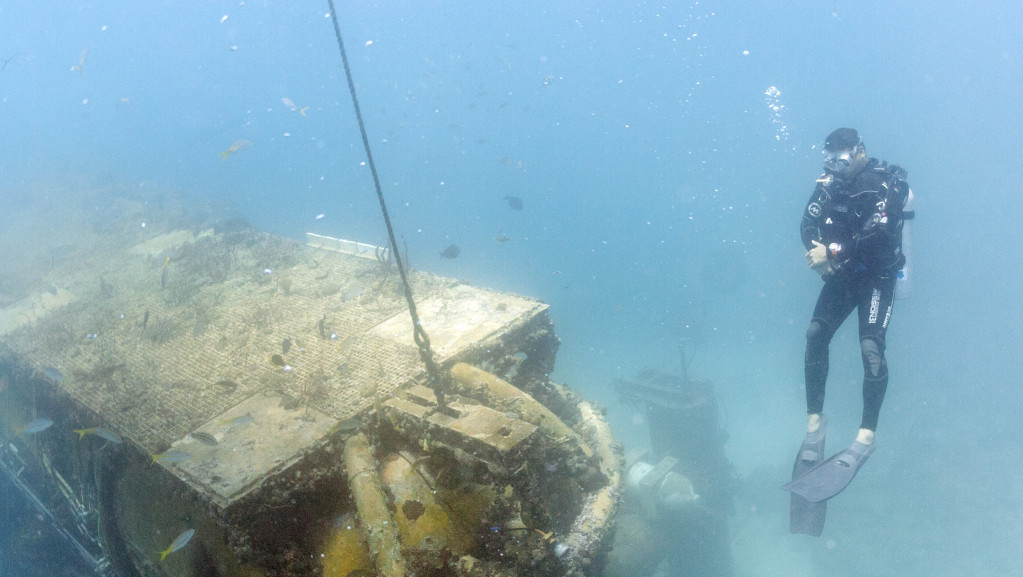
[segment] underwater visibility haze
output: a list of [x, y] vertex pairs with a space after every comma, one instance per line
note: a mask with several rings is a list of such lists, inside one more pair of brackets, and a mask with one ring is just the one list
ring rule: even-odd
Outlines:
[[[548, 302], [561, 344], [553, 378], [606, 407], [608, 421], [627, 448], [647, 444], [647, 414], [618, 400], [612, 381], [652, 368], [712, 381], [727, 441], [735, 505], [728, 522], [734, 576], [893, 576], [1022, 575], [1023, 495], [1023, 389], [1015, 356], [1023, 344], [1019, 261], [1023, 124], [1023, 5], [987, 0], [974, 3], [639, 1], [496, 2], [430, 1], [335, 3], [370, 143], [396, 234], [413, 268]], [[162, 204], [182, 204], [195, 219], [244, 220], [261, 230], [302, 241], [307, 232], [381, 245], [388, 242], [326, 3], [225, 0], [136, 2], [0, 2], [0, 229], [46, 231], [56, 246], [72, 242], [61, 219], [101, 216], [119, 197], [140, 200], [158, 214]], [[903, 166], [916, 198], [910, 299], [896, 301], [886, 344], [890, 381], [871, 460], [830, 507], [822, 537], [788, 534], [788, 493], [781, 491], [806, 424], [802, 361], [807, 327], [821, 280], [805, 265], [798, 220], [821, 170], [823, 137], [842, 126], [858, 129], [869, 155]], [[826, 411], [834, 451], [854, 438], [860, 413], [862, 365], [853, 320], [833, 339]], [[0, 512], [0, 577], [15, 577], [13, 555], [31, 545], [33, 516], [5, 483]], [[57, 549], [38, 575], [85, 575]], [[170, 556], [193, 536], [174, 532], [162, 536]], [[11, 247], [0, 246], [0, 300], [3, 296]]]

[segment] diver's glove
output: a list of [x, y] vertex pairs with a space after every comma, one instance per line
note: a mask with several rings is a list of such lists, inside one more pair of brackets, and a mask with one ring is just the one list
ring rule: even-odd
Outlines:
[[809, 267], [819, 274], [825, 276], [834, 272], [834, 268], [829, 258], [827, 246], [813, 239], [813, 248], [806, 252], [806, 256]]

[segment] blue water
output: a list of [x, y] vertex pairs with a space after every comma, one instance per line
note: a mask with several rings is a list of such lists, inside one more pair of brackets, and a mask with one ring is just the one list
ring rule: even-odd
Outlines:
[[[672, 371], [684, 349], [692, 375], [712, 381], [728, 416], [728, 454], [740, 479], [732, 541], [737, 576], [941, 576], [1022, 574], [1023, 495], [1022, 390], [1015, 361], [1023, 339], [1019, 262], [1023, 125], [1023, 8], [1016, 3], [768, 2], [523, 2], [438, 1], [340, 3], [338, 10], [371, 144], [398, 236], [407, 241], [413, 267], [546, 300], [563, 341], [554, 378], [607, 405], [616, 431], [629, 445], [646, 442], [645, 423], [616, 402], [608, 382], [648, 366]], [[260, 228], [295, 238], [308, 231], [383, 244], [385, 236], [325, 2], [55, 2], [0, 3], [0, 205], [32, 202], [20, 192], [33, 183], [75, 179], [127, 190], [170, 190], [233, 207]], [[891, 381], [877, 436], [878, 449], [851, 488], [832, 502], [823, 537], [788, 536], [786, 481], [803, 426], [802, 359], [804, 333], [820, 281], [806, 268], [796, 226], [820, 168], [820, 143], [839, 125], [859, 128], [870, 154], [905, 166], [919, 203], [913, 233], [913, 297], [897, 303], [887, 341]], [[854, 330], [845, 326], [834, 341], [828, 401], [833, 448], [852, 440], [859, 417], [861, 368]], [[219, 154], [240, 138], [253, 143], [222, 161]], [[454, 261], [437, 257], [451, 243], [463, 251]], [[307, 110], [304, 117], [281, 103], [284, 96]], [[506, 195], [522, 197], [524, 210], [511, 210]]]

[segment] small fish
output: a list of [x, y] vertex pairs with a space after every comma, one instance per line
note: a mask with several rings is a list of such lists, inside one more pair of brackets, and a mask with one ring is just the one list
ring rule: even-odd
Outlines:
[[150, 316], [150, 312], [146, 309], [143, 319], [141, 327], [144, 331], [146, 327]]
[[162, 270], [161, 279], [161, 288], [165, 288], [168, 276], [168, 268], [170, 257], [168, 256], [165, 260]]
[[16, 52], [15, 54], [8, 58], [3, 61], [2, 66], [1, 68], [0, 66], [0, 72], [3, 72], [6, 68], [10, 61], [11, 61], [18, 55]]
[[45, 377], [50, 380], [53, 384], [57, 384], [63, 381], [64, 377], [62, 373], [57, 369], [52, 367], [45, 367], [43, 371]]
[[24, 434], [32, 434], [41, 432], [47, 429], [53, 425], [53, 421], [47, 418], [37, 418], [15, 432], [15, 437]]
[[221, 380], [214, 383], [214, 387], [220, 388], [225, 394], [229, 394], [234, 392], [238, 388], [238, 384], [231, 380]]
[[453, 259], [459, 256], [461, 252], [460, 248], [455, 245], [450, 245], [439, 253], [442, 258]]
[[187, 453], [179, 451], [168, 451], [161, 453], [151, 454], [153, 464], [160, 461], [173, 462], [179, 462], [191, 459], [191, 455]]
[[83, 69], [84, 63], [89, 53], [89, 49], [87, 47], [81, 51], [79, 60], [78, 64], [71, 67], [72, 72], [77, 69], [81, 77], [83, 73]]
[[341, 300], [344, 302], [349, 302], [357, 299], [364, 293], [365, 289], [363, 286], [355, 285], [347, 290], [343, 295], [342, 293]]
[[251, 141], [244, 139], [239, 139], [234, 142], [228, 149], [220, 153], [222, 161], [226, 160], [230, 155], [238, 151], [251, 145], [252, 143]]
[[205, 445], [211, 446], [215, 446], [219, 444], [216, 438], [211, 434], [204, 432], [198, 431], [190, 433], [190, 437], [195, 440]]
[[305, 112], [309, 107], [305, 107], [301, 108], [297, 107], [293, 101], [286, 97], [282, 97], [282, 101], [284, 105], [292, 111], [299, 112], [301, 116], [306, 116]]
[[524, 206], [523, 200], [517, 196], [506, 195], [505, 199], [511, 209], [516, 210], [522, 210]]
[[195, 534], [195, 529], [187, 529], [178, 536], [171, 544], [168, 548], [160, 552], [160, 561], [164, 560], [170, 554], [177, 551], [186, 546]]
[[281, 354], [272, 354], [269, 358], [270, 365], [280, 368], [285, 367], [287, 364]]
[[349, 432], [357, 430], [362, 426], [362, 422], [356, 418], [349, 418], [338, 422], [330, 429], [330, 433], [341, 432]]
[[498, 235], [494, 237], [494, 241], [501, 243], [507, 242], [511, 238], [505, 235]]
[[223, 419], [218, 421], [219, 424], [231, 426], [245, 426], [252, 423], [254, 420], [250, 413], [246, 413], [245, 415], [240, 416], [229, 419]]
[[289, 338], [285, 338], [282, 343], [282, 353], [286, 355], [289, 351], [291, 349], [292, 343], [291, 339]]
[[83, 439], [86, 434], [91, 434], [117, 444], [122, 443], [122, 438], [116, 433], [107, 429], [98, 427], [90, 427], [92, 428], [78, 429], [72, 431], [80, 435], [80, 440]]

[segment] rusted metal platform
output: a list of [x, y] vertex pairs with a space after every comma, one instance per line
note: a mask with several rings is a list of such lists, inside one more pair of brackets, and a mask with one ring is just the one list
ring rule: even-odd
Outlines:
[[[0, 337], [16, 358], [34, 368], [42, 378], [92, 412], [98, 421], [68, 423], [69, 428], [103, 427], [117, 432], [128, 442], [158, 457], [156, 461], [221, 506], [226, 508], [271, 476], [298, 460], [339, 425], [387, 399], [402, 386], [414, 384], [424, 371], [412, 338], [412, 325], [395, 269], [383, 250], [362, 245], [358, 255], [325, 246], [324, 236], [313, 239], [316, 247], [249, 230], [208, 231], [173, 230], [128, 242], [82, 231], [71, 254], [55, 260], [35, 290], [0, 310]], [[478, 288], [427, 273], [411, 272], [420, 314], [440, 363], [464, 355], [546, 314], [546, 305], [535, 300]]]
[[[224, 576], [348, 575], [354, 572], [444, 569], [462, 577], [523, 573], [581, 576], [602, 565], [618, 500], [623, 460], [601, 413], [570, 390], [549, 381], [559, 343], [545, 303], [418, 271], [408, 274], [445, 390], [445, 403], [438, 403], [413, 338], [413, 326], [398, 273], [383, 247], [311, 234], [305, 243], [260, 232], [246, 225], [200, 214], [167, 198], [75, 197], [65, 193], [10, 219], [0, 236], [0, 469], [98, 575], [108, 576], [199, 577], [213, 567]], [[398, 529], [379, 548], [382, 527]]]

